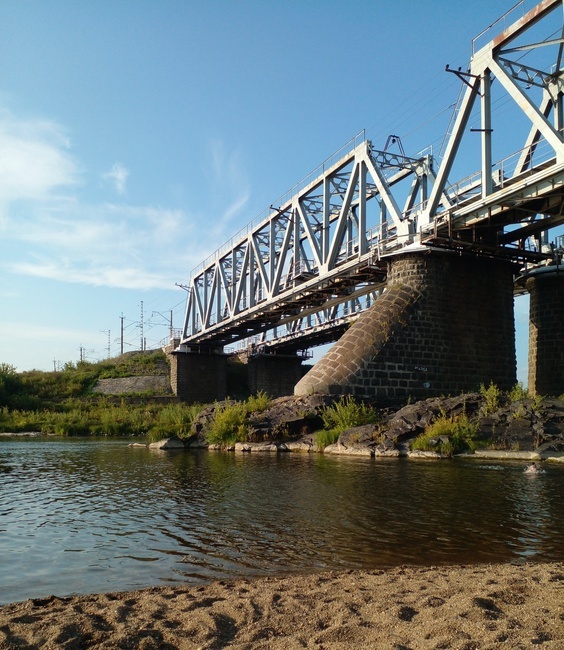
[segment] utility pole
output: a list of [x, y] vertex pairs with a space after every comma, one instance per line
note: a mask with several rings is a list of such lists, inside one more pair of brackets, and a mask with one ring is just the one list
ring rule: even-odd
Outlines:
[[161, 312], [155, 311], [152, 312], [152, 316], [154, 316], [154, 314], [158, 314], [160, 316], [164, 319], [169, 321], [169, 332], [170, 338], [172, 341], [173, 335], [173, 310], [170, 310], [170, 316], [168, 320]]
[[143, 310], [143, 301], [141, 301], [140, 305], [141, 309], [140, 330], [140, 339], [141, 351], [145, 350], [144, 349], [144, 325], [143, 318], [144, 320]]
[[124, 320], [123, 311], [120, 317], [121, 323], [120, 330], [121, 334], [120, 339], [120, 354], [123, 355], [124, 347]]

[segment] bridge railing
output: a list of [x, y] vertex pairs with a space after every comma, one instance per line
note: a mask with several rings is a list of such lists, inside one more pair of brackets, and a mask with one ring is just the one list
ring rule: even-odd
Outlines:
[[524, 0], [519, 0], [516, 4], [509, 9], [499, 18], [487, 27], [472, 40], [472, 56], [480, 49], [479, 44], [487, 42], [485, 38], [488, 33], [488, 41], [491, 37], [490, 31], [495, 27], [504, 31], [508, 26], [508, 20], [511, 15], [511, 22], [517, 19], [515, 17], [516, 12], [520, 9], [523, 16], [525, 12], [525, 5]]
[[[555, 152], [545, 138], [540, 138], [536, 143], [519, 149], [493, 164], [491, 170], [495, 190], [502, 189], [522, 175], [532, 173], [555, 159]], [[481, 196], [482, 171], [478, 170], [452, 183], [446, 185], [445, 192], [454, 209], [459, 206]], [[428, 202], [424, 201], [415, 205], [409, 210], [403, 213], [403, 217], [414, 219], [425, 211]], [[440, 224], [442, 216], [452, 210], [442, 205], [437, 210], [435, 222]], [[519, 169], [524, 163], [526, 158], [526, 168]], [[430, 224], [429, 228], [433, 228], [434, 224]], [[559, 131], [564, 134], [564, 128]]]
[[231, 238], [210, 255], [200, 264], [191, 271], [190, 278], [191, 279], [200, 273], [223, 254], [231, 249], [239, 242], [243, 240], [253, 231], [256, 226], [267, 220], [274, 210], [288, 203], [302, 189], [308, 186], [346, 155], [348, 152], [353, 150], [359, 145], [366, 140], [366, 134], [364, 129], [360, 131], [299, 181], [290, 189], [274, 201], [269, 208], [264, 210], [249, 223], [241, 229]]

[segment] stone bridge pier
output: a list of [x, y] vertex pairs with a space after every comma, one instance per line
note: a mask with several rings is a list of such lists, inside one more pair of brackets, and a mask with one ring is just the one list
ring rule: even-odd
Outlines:
[[182, 401], [205, 404], [225, 399], [227, 391], [227, 355], [223, 353], [222, 348], [216, 349], [196, 349], [189, 351], [177, 351], [172, 348], [164, 350], [170, 360], [171, 370], [170, 378], [172, 391]]
[[533, 271], [527, 281], [527, 286], [530, 296], [529, 329], [528, 389], [533, 394], [558, 396], [564, 393], [564, 264], [542, 267]]
[[[181, 401], [204, 404], [223, 400], [230, 396], [228, 389], [228, 365], [230, 361], [230, 355], [224, 354], [222, 348], [212, 349], [202, 349], [194, 348], [189, 351], [176, 350], [172, 345], [164, 350], [170, 361], [171, 370], [170, 381], [173, 392]], [[254, 394], [262, 390], [273, 398], [293, 394], [294, 388], [302, 375], [302, 365], [303, 357], [295, 353], [279, 354], [256, 353], [250, 356], [245, 364], [246, 372], [246, 380], [242, 378], [235, 388], [231, 379], [231, 390], [238, 394], [244, 394], [247, 390]]]
[[513, 286], [513, 266], [507, 261], [428, 249], [399, 255], [389, 261], [387, 288], [370, 309], [363, 313], [321, 360], [305, 375], [295, 388], [295, 394], [302, 395], [314, 392], [353, 395], [380, 399], [389, 403], [477, 389], [481, 383], [488, 384], [492, 381], [504, 390], [516, 384], [516, 367]]
[[250, 392], [254, 394], [262, 391], [272, 397], [278, 397], [292, 395], [295, 387], [302, 375], [302, 358], [293, 352], [289, 354], [259, 354], [249, 357], [247, 365], [248, 369], [248, 379]]

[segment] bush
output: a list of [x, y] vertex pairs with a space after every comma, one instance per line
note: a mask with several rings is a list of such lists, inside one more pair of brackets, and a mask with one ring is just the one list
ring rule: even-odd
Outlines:
[[337, 429], [324, 429], [319, 431], [315, 435], [317, 450], [322, 451], [327, 447], [337, 442], [342, 431]]
[[272, 400], [264, 391], [260, 391], [255, 395], [249, 397], [246, 402], [246, 408], [248, 414], [253, 413], [259, 413], [264, 411], [269, 408]]
[[496, 411], [500, 405], [500, 399], [502, 395], [502, 391], [491, 381], [489, 386], [487, 387], [483, 384], [480, 385], [480, 395], [484, 398], [485, 402], [483, 409], [485, 415], [488, 415]]
[[190, 437], [192, 424], [195, 418], [201, 410], [202, 406], [198, 404], [187, 405], [187, 404], [178, 403], [168, 405], [158, 412], [152, 425], [148, 435], [150, 441], [155, 442], [164, 438], [175, 436], [182, 438]]
[[476, 446], [476, 438], [478, 433], [478, 429], [477, 425], [471, 422], [465, 414], [454, 418], [450, 418], [445, 415], [442, 415], [430, 425], [426, 428], [427, 429], [412, 442], [412, 450], [433, 451], [449, 456], [468, 450], [473, 451]]
[[379, 416], [376, 410], [372, 407], [362, 402], [357, 402], [352, 396], [348, 396], [341, 397], [339, 401], [332, 405], [324, 408], [321, 415], [324, 423], [324, 428], [328, 430], [335, 429], [340, 433], [352, 427], [378, 422]]
[[509, 399], [513, 402], [521, 400], [530, 398], [530, 395], [521, 382], [518, 382], [508, 393]]
[[247, 429], [246, 423], [247, 415], [247, 404], [243, 402], [238, 402], [231, 404], [227, 404], [223, 406], [217, 406], [214, 417], [206, 431], [206, 439], [211, 444], [219, 444], [223, 446], [230, 446], [238, 441], [244, 441]]
[[352, 396], [348, 395], [340, 398], [340, 400], [332, 405], [324, 408], [321, 414], [324, 426], [324, 429], [316, 433], [316, 442], [317, 448], [321, 450], [337, 441], [342, 432], [353, 427], [366, 424], [377, 423], [379, 420], [379, 414], [373, 407], [362, 402], [357, 402]]

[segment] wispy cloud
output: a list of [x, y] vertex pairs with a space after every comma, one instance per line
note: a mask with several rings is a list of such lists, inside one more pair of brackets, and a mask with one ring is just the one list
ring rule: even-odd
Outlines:
[[[73, 283], [135, 289], [172, 288], [175, 282], [185, 278], [190, 268], [200, 260], [192, 258], [183, 245], [191, 229], [189, 215], [184, 211], [151, 206], [118, 205], [111, 203], [83, 203], [79, 191], [83, 183], [80, 165], [70, 153], [70, 141], [63, 128], [54, 122], [43, 120], [21, 120], [0, 108], [0, 232], [8, 253], [0, 261], [0, 267], [13, 273], [46, 278]], [[129, 170], [121, 163], [117, 163], [102, 177], [110, 182], [118, 194], [125, 194]]]
[[[230, 222], [239, 216], [243, 216], [243, 212], [248, 203], [251, 193], [248, 179], [245, 170], [245, 165], [241, 153], [235, 150], [229, 150], [222, 140], [216, 139], [210, 143], [209, 157], [210, 155], [209, 180], [215, 196], [215, 207], [219, 212], [219, 218], [217, 222], [217, 229], [222, 230]], [[246, 220], [251, 220], [252, 216]]]
[[17, 120], [8, 111], [0, 109], [0, 184], [0, 203], [18, 200], [44, 200], [52, 196], [57, 191], [70, 188], [80, 183], [80, 172], [78, 164], [70, 154], [70, 141], [63, 128], [54, 122], [43, 120]]
[[111, 182], [117, 194], [122, 195], [126, 194], [126, 185], [130, 172], [122, 163], [116, 162], [109, 171], [102, 174], [102, 180]]
[[[171, 289], [177, 281], [185, 281], [191, 269], [222, 243], [229, 231], [236, 228], [232, 222], [238, 218], [242, 225], [250, 219], [244, 212], [251, 197], [243, 159], [239, 152], [229, 150], [221, 140], [211, 142], [206, 166], [211, 189], [211, 218], [204, 220], [185, 211], [154, 206], [82, 201], [81, 194], [88, 177], [71, 151], [70, 139], [62, 126], [53, 121], [20, 119], [0, 107], [0, 232], [8, 253], [0, 259], [0, 268], [16, 274], [53, 279], [62, 282], [140, 290], [160, 288]], [[117, 162], [100, 177], [122, 196], [126, 194], [129, 171], [122, 162]]]
[[45, 209], [26, 217], [12, 220], [4, 232], [5, 237], [25, 245], [27, 259], [6, 260], [3, 265], [14, 273], [53, 279], [66, 282], [135, 289], [172, 288], [176, 280], [181, 280], [190, 261], [180, 245], [190, 230], [185, 212], [149, 207], [117, 206], [112, 204], [90, 205], [67, 202], [56, 210]]

